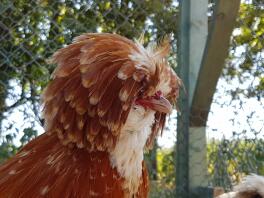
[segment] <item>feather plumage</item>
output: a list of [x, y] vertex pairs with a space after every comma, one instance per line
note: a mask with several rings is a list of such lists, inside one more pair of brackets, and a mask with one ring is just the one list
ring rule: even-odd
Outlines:
[[[43, 113], [46, 133], [37, 138], [28, 144], [13, 158], [0, 167], [0, 197], [35, 197], [44, 196], [53, 198], [62, 197], [123, 197], [128, 196], [147, 197], [148, 189], [147, 172], [143, 161], [143, 151], [145, 146], [149, 148], [154, 139], [163, 128], [165, 122], [166, 112], [154, 112], [157, 105], [153, 110], [146, 107], [137, 107], [136, 100], [141, 99], [146, 100], [150, 98], [155, 99], [155, 93], [163, 91], [165, 96], [172, 102], [176, 100], [180, 83], [178, 77], [167, 65], [165, 59], [169, 51], [169, 43], [164, 41], [160, 47], [154, 46], [145, 49], [139, 41], [135, 43], [123, 37], [113, 34], [94, 34], [88, 33], [75, 38], [73, 43], [57, 51], [51, 59], [51, 63], [58, 64], [52, 75], [52, 80], [44, 91], [42, 98], [44, 107]], [[156, 98], [157, 102], [160, 96]]]
[[[75, 109], [76, 113], [82, 115], [88, 110], [90, 117], [99, 116], [104, 121], [98, 122], [91, 119], [92, 125], [97, 124], [106, 124], [110, 133], [115, 133], [123, 126], [119, 123], [124, 123], [125, 117], [119, 116], [128, 114], [121, 111], [127, 111], [131, 105], [134, 99], [140, 91], [149, 94], [153, 94], [160, 79], [158, 77], [161, 69], [168, 73], [165, 74], [170, 76], [171, 71], [163, 66], [159, 61], [167, 55], [169, 47], [168, 43], [162, 44], [162, 48], [158, 48], [152, 57], [148, 51], [141, 47], [139, 43], [135, 44], [129, 40], [117, 35], [105, 34], [87, 34], [76, 38], [74, 43], [56, 52], [51, 61], [59, 65], [53, 75], [54, 80], [49, 84], [44, 94], [44, 104], [47, 110], [44, 110], [44, 115], [55, 117], [56, 111], [53, 106], [58, 107], [60, 103], [53, 101], [57, 94], [63, 91], [65, 99], [71, 107]], [[67, 120], [66, 130], [69, 124], [74, 123]], [[72, 117], [74, 113], [72, 110], [69, 116]], [[153, 60], [155, 56], [160, 58], [154, 61]], [[65, 71], [60, 71], [64, 69], [63, 65], [66, 65]], [[52, 99], [52, 105], [47, 104]], [[75, 79], [71, 83], [70, 79]], [[73, 63], [74, 67], [69, 64]]]
[[250, 174], [252, 175], [245, 176], [241, 182], [242, 183], [240, 183], [234, 187], [234, 191], [232, 192], [226, 193], [216, 197], [217, 198], [264, 198], [264, 192], [263, 188], [264, 184], [264, 176], [257, 175], [255, 174]]

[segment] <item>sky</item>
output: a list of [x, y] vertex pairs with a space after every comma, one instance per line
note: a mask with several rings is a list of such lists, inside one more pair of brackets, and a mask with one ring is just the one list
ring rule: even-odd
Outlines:
[[[240, 100], [232, 100], [230, 95], [227, 94], [227, 90], [233, 89], [234, 87], [239, 86], [237, 82], [233, 81], [230, 85], [222, 78], [220, 78], [217, 85], [217, 91], [214, 95], [213, 101], [208, 118], [206, 129], [206, 136], [208, 142], [213, 139], [219, 139], [225, 138], [229, 139], [236, 138], [264, 138], [264, 101], [263, 97], [260, 102], [255, 98], [247, 99], [249, 98], [243, 98]], [[171, 148], [176, 140], [176, 119], [171, 119], [171, 121], [167, 122], [167, 126], [171, 129], [164, 131], [163, 136], [158, 139], [159, 145], [164, 148]], [[176, 111], [174, 111], [171, 117], [176, 117]], [[254, 134], [255, 130], [256, 131], [260, 132], [256, 135]]]

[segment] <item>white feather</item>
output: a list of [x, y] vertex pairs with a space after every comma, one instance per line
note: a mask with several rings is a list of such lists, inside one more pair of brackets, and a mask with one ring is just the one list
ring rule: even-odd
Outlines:
[[[161, 61], [163, 59], [159, 60], [156, 56], [155, 58], [155, 50], [156, 46], [154, 43], [150, 43], [146, 49], [142, 46], [142, 44], [137, 41], [136, 40], [136, 44], [138, 51], [132, 51], [129, 57], [135, 64], [135, 67], [138, 69], [144, 70], [147, 72], [155, 73], [156, 69], [157, 62]], [[156, 90], [157, 91], [161, 90], [164, 96], [171, 92], [170, 81], [170, 77], [169, 79], [166, 75], [165, 77], [165, 73], [161, 73], [160, 80], [159, 84], [157, 85]], [[120, 79], [122, 79], [121, 76]]]
[[252, 174], [245, 177], [240, 184], [234, 187], [234, 191], [239, 192], [255, 192], [264, 197], [264, 177], [254, 174]]
[[149, 48], [145, 49], [142, 44], [141, 44], [137, 41], [135, 42], [138, 51], [133, 50], [129, 56], [130, 59], [135, 63], [135, 67], [139, 69], [144, 69], [144, 67], [147, 67], [150, 72], [151, 70], [151, 73], [155, 73], [156, 67], [153, 57], [154, 56], [154, 52]]
[[155, 112], [151, 110], [146, 110], [140, 106], [134, 106], [131, 110], [128, 116], [126, 123], [122, 129], [121, 128], [121, 133], [118, 140], [115, 148], [110, 154], [110, 158], [111, 164], [113, 168], [117, 168], [117, 170], [121, 176], [125, 178], [124, 189], [128, 189], [131, 195], [137, 192], [140, 183], [140, 179], [142, 174], [142, 165], [144, 148], [147, 140], [151, 132], [151, 128], [153, 124], [154, 120], [154, 116]]
[[219, 196], [216, 198], [235, 198], [237, 194], [236, 192], [228, 192], [230, 193], [226, 193]]
[[170, 82], [168, 78], [164, 77], [162, 77], [161, 80], [158, 85], [156, 89], [156, 91], [160, 91], [158, 90], [162, 91], [163, 95], [166, 95], [170, 93], [171, 91]]
[[[246, 176], [242, 181], [241, 183], [234, 187], [234, 192], [231, 192], [223, 194], [217, 197], [218, 198], [238, 198], [251, 197], [248, 195], [252, 194], [256, 194], [255, 193], [259, 195], [263, 198], [264, 198], [264, 177], [255, 174], [251, 174], [251, 175]], [[243, 196], [246, 195], [248, 196]]]

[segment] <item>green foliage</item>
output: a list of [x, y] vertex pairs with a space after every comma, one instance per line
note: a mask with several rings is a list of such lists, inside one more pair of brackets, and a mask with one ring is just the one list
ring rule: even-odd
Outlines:
[[240, 87], [240, 85], [237, 89], [230, 91], [234, 98], [237, 98], [242, 95], [248, 97], [257, 97], [260, 101], [260, 98], [264, 96], [264, 63], [263, 59], [264, 39], [263, 40], [264, 32], [264, 10], [263, 6], [258, 5], [257, 1], [254, 3], [241, 3], [235, 31], [234, 32], [230, 50], [230, 55], [228, 63], [225, 68], [223, 76], [228, 80], [232, 80], [236, 78], [240, 84], [244, 85], [246, 82], [251, 83], [246, 87]]
[[237, 140], [239, 139], [230, 140], [224, 139], [220, 141], [211, 141], [208, 145], [208, 170], [211, 180], [213, 186], [220, 186], [226, 189], [230, 189], [233, 183], [239, 182], [243, 176], [248, 174], [253, 173], [264, 175], [264, 141], [261, 139], [257, 140], [249, 139]]
[[14, 139], [18, 138], [17, 137], [16, 133], [10, 134], [5, 135], [0, 137], [0, 164], [6, 160], [7, 159], [11, 157], [19, 150], [21, 146], [23, 146], [36, 137], [37, 137], [37, 131], [31, 128], [26, 128], [23, 130], [23, 134], [20, 140], [21, 145], [18, 145], [14, 143]]
[[15, 136], [15, 134], [12, 135], [10, 134], [6, 135], [5, 137], [1, 137], [2, 140], [0, 146], [0, 164], [10, 157], [14, 155], [17, 152], [18, 148], [14, 145], [13, 140], [13, 139]]
[[150, 196], [151, 198], [168, 197], [175, 197], [175, 174], [176, 176], [175, 170], [174, 149], [158, 149], [157, 152], [157, 180], [152, 180], [151, 183], [151, 189]]
[[174, 149], [159, 149], [157, 153], [157, 165], [158, 163], [157, 170], [158, 174], [158, 179], [167, 184], [168, 188], [170, 188], [174, 186], [175, 182], [175, 159], [174, 161], [175, 154]]
[[[59, 48], [71, 42], [74, 37], [86, 32], [115, 32], [130, 38], [137, 38], [144, 31], [146, 42], [170, 33], [176, 34], [177, 28], [175, 24], [178, 11], [172, 0], [167, 0], [163, 2], [157, 0], [151, 1], [124, 0], [120, 1], [112, 0], [97, 0], [93, 1], [81, 0], [72, 0], [58, 1], [44, 0], [40, 1], [24, 0], [2, 0], [0, 4], [1, 46], [0, 51], [0, 123], [5, 118], [3, 112], [9, 112], [29, 101], [33, 106], [33, 110], [37, 119], [41, 121], [39, 114], [39, 108], [40, 94], [48, 82], [55, 65], [49, 65], [46, 60]], [[14, 87], [10, 84], [10, 80], [15, 80], [23, 91], [16, 98], [13, 104], [8, 106], [5, 101], [9, 94], [13, 94]]]
[[158, 179], [157, 176], [157, 152], [158, 146], [156, 141], [155, 141], [152, 149], [146, 153], [145, 152], [144, 159], [145, 160], [148, 170], [149, 174], [149, 178], [152, 180], [156, 180]]
[[[211, 186], [217, 186], [224, 187], [226, 190], [230, 190], [232, 188], [232, 184], [236, 183], [240, 181], [242, 177], [248, 174], [253, 173], [264, 175], [264, 140], [242, 139], [244, 140], [231, 140], [223, 139], [221, 140], [214, 140], [210, 141], [207, 145], [208, 172], [210, 180]], [[166, 197], [175, 197], [175, 172], [174, 149], [157, 149], [157, 170], [158, 180], [151, 180], [151, 189], [150, 196], [151, 198]]]
[[28, 142], [38, 136], [36, 135], [38, 134], [37, 131], [31, 128], [25, 128], [23, 131], [23, 135], [20, 140], [20, 141], [22, 145], [22, 146], [28, 143]]

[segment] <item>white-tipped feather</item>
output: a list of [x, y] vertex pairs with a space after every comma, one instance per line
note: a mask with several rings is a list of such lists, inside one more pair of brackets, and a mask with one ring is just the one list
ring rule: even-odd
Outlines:
[[137, 50], [139, 51], [131, 51], [131, 53], [129, 57], [135, 64], [135, 67], [139, 69], [141, 68], [144, 69], [144, 67], [148, 67], [148, 69], [145, 69], [151, 71], [151, 73], [155, 73], [156, 68], [155, 63], [153, 60], [154, 54], [152, 51], [152, 50], [145, 49], [142, 44], [137, 41], [136, 41], [135, 45], [137, 46]]
[[241, 183], [234, 187], [234, 192], [226, 193], [217, 197], [218, 198], [255, 198], [256, 196], [264, 198], [264, 177], [255, 174], [251, 174], [251, 175], [246, 176], [242, 181]]
[[127, 75], [123, 74], [125, 73], [121, 71], [119, 71], [117, 75], [118, 78], [122, 80], [126, 80], [127, 79]]
[[263, 197], [264, 197], [264, 177], [254, 174], [252, 174], [245, 177], [240, 184], [234, 187], [234, 191], [242, 193], [245, 192], [255, 192]]
[[168, 95], [166, 94], [170, 93], [172, 88], [171, 88], [169, 79], [165, 78], [166, 77], [161, 77], [161, 80], [157, 86], [156, 91], [162, 90], [163, 95]]

